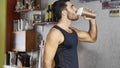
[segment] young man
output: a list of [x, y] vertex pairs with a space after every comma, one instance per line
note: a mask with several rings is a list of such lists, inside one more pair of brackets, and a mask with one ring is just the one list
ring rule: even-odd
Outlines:
[[[88, 20], [89, 22], [90, 27], [88, 32], [79, 30], [76, 28], [70, 26], [71, 22], [71, 21], [78, 20], [78, 15], [76, 14], [77, 10], [70, 1], [71, 0], [59, 0], [55, 2], [52, 7], [53, 11], [53, 12], [56, 16], [58, 20], [58, 23], [54, 26], [53, 27], [48, 34], [47, 37], [45, 45], [44, 58], [44, 68], [79, 68], [78, 65], [77, 47], [78, 40], [84, 42], [95, 42], [97, 37], [97, 31], [96, 27], [95, 18], [90, 18], [86, 16], [83, 16], [85, 20]], [[95, 13], [92, 10], [87, 8], [91, 13]]]

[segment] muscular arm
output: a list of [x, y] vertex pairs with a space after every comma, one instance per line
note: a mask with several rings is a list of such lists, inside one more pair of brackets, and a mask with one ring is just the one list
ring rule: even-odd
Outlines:
[[97, 38], [97, 28], [96, 24], [95, 19], [90, 19], [89, 22], [89, 31], [88, 32], [86, 31], [82, 31], [77, 29], [73, 27], [72, 27], [77, 33], [79, 41], [88, 42], [95, 42]]
[[54, 57], [57, 49], [60, 42], [59, 34], [60, 34], [58, 30], [52, 29], [48, 34], [48, 35], [46, 39], [45, 48], [44, 53], [44, 57], [43, 64], [44, 62], [43, 66], [44, 64], [44, 68], [54, 68]]

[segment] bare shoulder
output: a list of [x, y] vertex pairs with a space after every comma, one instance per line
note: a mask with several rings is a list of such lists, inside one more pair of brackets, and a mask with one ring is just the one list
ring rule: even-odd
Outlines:
[[55, 41], [59, 43], [61, 43], [63, 39], [63, 35], [62, 34], [58, 29], [54, 28], [50, 29], [50, 30], [47, 36], [47, 40], [50, 41]]
[[53, 28], [51, 29], [50, 30], [48, 34], [48, 36], [54, 35], [52, 36], [59, 36], [63, 34], [58, 30], [59, 29]]

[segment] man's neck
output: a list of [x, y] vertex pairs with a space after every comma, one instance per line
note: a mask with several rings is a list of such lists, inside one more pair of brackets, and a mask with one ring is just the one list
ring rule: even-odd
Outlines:
[[70, 20], [60, 20], [57, 25], [65, 29], [69, 29], [71, 22]]

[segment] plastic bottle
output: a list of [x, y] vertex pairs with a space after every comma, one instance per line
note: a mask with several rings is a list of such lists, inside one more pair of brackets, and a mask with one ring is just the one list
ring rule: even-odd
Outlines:
[[85, 16], [92, 18], [96, 18], [96, 14], [88, 9], [83, 7], [81, 8], [79, 8], [77, 12], [78, 15], [82, 16], [86, 15]]

